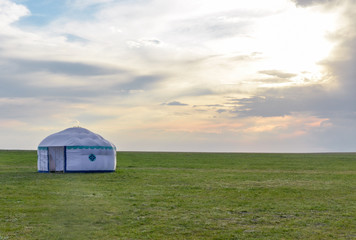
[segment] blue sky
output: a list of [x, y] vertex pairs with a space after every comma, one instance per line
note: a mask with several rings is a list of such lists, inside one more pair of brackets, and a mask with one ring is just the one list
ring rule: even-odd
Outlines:
[[39, 0], [0, 0], [0, 132], [0, 149], [35, 149], [40, 141], [50, 134], [75, 125], [80, 121], [80, 125], [104, 136], [117, 145], [119, 150], [180, 151], [275, 152], [310, 152], [355, 151], [356, 120], [355, 93], [356, 25], [354, 21], [355, 2], [351, 0], [253, 0], [249, 1], [235, 0], [207, 1], [187, 0], [142, 0], [138, 1], [90, 0], [69, 0], [61, 1]]
[[80, 20], [88, 19], [92, 19], [95, 13], [100, 6], [106, 2], [102, 1], [97, 2], [99, 3], [89, 1], [85, 4], [80, 5], [78, 4], [72, 4], [76, 1], [66, 1], [46, 0], [42, 0], [38, 1], [34, 0], [16, 0], [15, 3], [23, 5], [30, 11], [29, 15], [22, 18], [16, 23], [19, 26], [43, 26], [49, 24], [59, 18], [63, 17], [67, 17], [73, 19], [82, 19]]
[[21, 26], [23, 24], [34, 25], [38, 26], [47, 24], [66, 12], [67, 9], [63, 1], [49, 1], [51, 0], [46, 1], [24, 0], [19, 0], [14, 2], [25, 5], [27, 8], [31, 13], [31, 15], [24, 17], [20, 20], [18, 24]]

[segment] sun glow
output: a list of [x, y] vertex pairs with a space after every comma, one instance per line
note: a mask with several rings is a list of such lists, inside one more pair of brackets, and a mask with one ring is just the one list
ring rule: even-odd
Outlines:
[[310, 11], [310, 9], [293, 8], [288, 11], [273, 16], [265, 20], [258, 28], [256, 34], [258, 44], [261, 52], [266, 56], [266, 60], [262, 63], [266, 69], [279, 69], [282, 71], [299, 74], [308, 72], [311, 78], [321, 76], [322, 67], [318, 63], [329, 55], [334, 45], [327, 38], [327, 34], [334, 29], [335, 16], [327, 13], [315, 12]]
[[[313, 82], [320, 81], [324, 76], [324, 68], [319, 62], [328, 57], [334, 46], [334, 43], [328, 39], [328, 34], [336, 30], [337, 14], [328, 12], [318, 11], [313, 11], [313, 8], [299, 8], [292, 4], [282, 5], [276, 9], [274, 14], [267, 14], [256, 21], [251, 25], [249, 29], [245, 29], [237, 36], [217, 42], [211, 45], [214, 49], [225, 54], [232, 54], [250, 56], [251, 62], [245, 62], [242, 68], [240, 63], [238, 68], [234, 72], [230, 70], [231, 77], [226, 79], [224, 83], [234, 83], [234, 81], [241, 81], [241, 79], [258, 79], [265, 77], [257, 73], [260, 69], [271, 70], [277, 70], [282, 72], [294, 74], [296, 76], [288, 78], [285, 83], [277, 83], [282, 86], [307, 82]], [[258, 58], [252, 54], [258, 53]]]

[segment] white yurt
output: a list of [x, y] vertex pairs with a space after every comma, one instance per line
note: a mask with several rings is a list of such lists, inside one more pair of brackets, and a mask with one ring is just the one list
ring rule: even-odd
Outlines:
[[99, 135], [92, 132], [84, 128], [78, 127], [72, 127], [74, 128], [69, 128], [49, 136], [42, 140], [38, 147], [37, 154], [38, 152], [38, 172], [113, 172], [116, 168], [116, 147], [111, 143]]

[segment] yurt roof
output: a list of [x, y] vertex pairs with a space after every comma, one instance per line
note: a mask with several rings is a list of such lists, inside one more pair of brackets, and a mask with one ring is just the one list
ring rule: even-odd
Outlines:
[[72, 127], [48, 136], [40, 142], [39, 147], [62, 146], [102, 146], [111, 147], [115, 148], [115, 146], [107, 140], [102, 137], [101, 136], [81, 127]]

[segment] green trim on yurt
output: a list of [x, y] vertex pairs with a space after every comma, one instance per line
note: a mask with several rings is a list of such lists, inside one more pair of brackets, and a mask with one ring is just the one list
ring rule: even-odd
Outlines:
[[[116, 151], [116, 147], [108, 146], [66, 146], [67, 149], [115, 149]], [[38, 150], [46, 150], [49, 148], [47, 147], [38, 147]]]
[[114, 149], [114, 147], [110, 146], [67, 146], [67, 149]]

